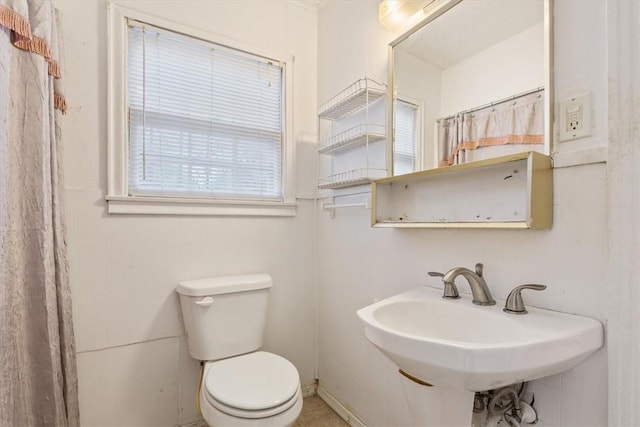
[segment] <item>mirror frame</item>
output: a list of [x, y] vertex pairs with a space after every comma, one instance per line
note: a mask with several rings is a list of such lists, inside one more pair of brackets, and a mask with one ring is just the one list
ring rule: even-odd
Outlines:
[[[405, 31], [388, 45], [388, 85], [389, 89], [387, 95], [387, 128], [389, 132], [387, 148], [387, 168], [390, 176], [394, 176], [393, 163], [393, 150], [395, 137], [394, 120], [394, 108], [396, 97], [394, 74], [394, 47], [460, 3], [466, 0], [435, 0], [423, 8], [425, 16], [422, 20]], [[544, 143], [544, 155], [551, 156], [553, 152], [554, 87], [553, 50], [553, 0], [540, 0], [543, 4], [544, 26], [544, 58], [545, 78], [544, 127], [545, 134]]]

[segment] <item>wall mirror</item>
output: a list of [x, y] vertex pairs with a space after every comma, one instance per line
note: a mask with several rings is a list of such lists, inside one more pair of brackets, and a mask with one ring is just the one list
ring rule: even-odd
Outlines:
[[552, 0], [434, 0], [423, 9], [424, 19], [391, 43], [389, 49], [390, 111], [388, 115], [390, 133], [389, 168], [396, 175], [530, 151], [551, 155], [552, 79]]

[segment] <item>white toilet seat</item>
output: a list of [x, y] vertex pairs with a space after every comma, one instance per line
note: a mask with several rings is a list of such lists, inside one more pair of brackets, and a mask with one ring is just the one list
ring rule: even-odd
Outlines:
[[206, 402], [220, 411], [233, 417], [248, 419], [260, 419], [274, 416], [288, 410], [296, 404], [301, 398], [299, 375], [294, 365], [286, 359], [274, 354], [260, 351], [213, 362], [207, 362], [203, 382], [203, 397]]
[[228, 415], [239, 418], [250, 419], [262, 419], [275, 416], [286, 411], [295, 405], [298, 401], [302, 399], [300, 387], [295, 394], [286, 402], [282, 405], [262, 410], [246, 410], [232, 407], [224, 404], [212, 398], [208, 395], [204, 395], [207, 401], [211, 406]]
[[204, 396], [204, 391], [201, 391], [200, 398], [202, 416], [209, 427], [292, 427], [295, 423], [301, 412], [303, 404], [303, 400], [301, 396], [297, 399], [292, 407], [276, 415], [270, 417], [251, 419], [232, 416], [221, 411], [207, 402]]

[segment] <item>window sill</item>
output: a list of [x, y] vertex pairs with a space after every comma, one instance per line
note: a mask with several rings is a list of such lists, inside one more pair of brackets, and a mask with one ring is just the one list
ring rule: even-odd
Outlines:
[[234, 216], [287, 217], [296, 216], [297, 203], [249, 201], [216, 201], [204, 199], [144, 197], [122, 196], [106, 196], [109, 214], [170, 215], [215, 216]]

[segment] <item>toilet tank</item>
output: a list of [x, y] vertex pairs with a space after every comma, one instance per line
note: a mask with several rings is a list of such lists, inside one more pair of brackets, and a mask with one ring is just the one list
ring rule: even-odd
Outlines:
[[180, 282], [176, 290], [179, 294], [189, 351], [192, 357], [199, 360], [216, 360], [254, 351], [262, 346], [265, 326], [269, 291], [272, 285], [272, 280], [269, 274], [253, 274], [212, 278]]

